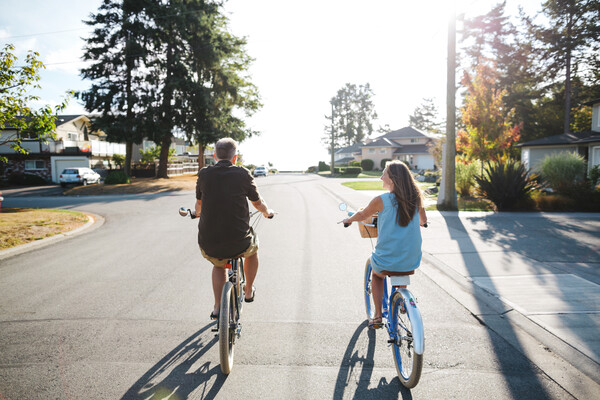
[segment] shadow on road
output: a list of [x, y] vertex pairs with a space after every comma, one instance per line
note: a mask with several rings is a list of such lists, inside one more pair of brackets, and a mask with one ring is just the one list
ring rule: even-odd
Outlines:
[[[215, 399], [228, 376], [221, 373], [219, 364], [211, 367], [210, 362], [205, 362], [199, 365], [195, 365], [208, 350], [219, 341], [215, 336], [209, 342], [203, 334], [215, 324], [211, 323], [191, 336], [174, 349], [149, 370], [123, 395], [122, 399], [160, 399], [167, 398], [186, 399], [194, 392], [194, 398], [205, 399]], [[213, 385], [209, 387], [209, 382], [214, 381]]]
[[[492, 346], [501, 372], [506, 384], [514, 399], [527, 398], [551, 398], [540, 380], [538, 368], [528, 358], [516, 358], [513, 352], [507, 352], [505, 343], [496, 336], [492, 330], [488, 327], [489, 342]], [[481, 270], [485, 270], [485, 265], [478, 252], [471, 252], [475, 245], [470, 239], [468, 232], [459, 217], [443, 215], [450, 232], [450, 236], [458, 243], [463, 257], [467, 254], [473, 256], [468, 261], [465, 257], [465, 264], [470, 276], [476, 276]], [[520, 354], [527, 354], [521, 345], [518, 337], [511, 325], [507, 324], [502, 336], [516, 348]], [[495, 316], [484, 313], [477, 317], [487, 326], [493, 325]], [[479, 304], [480, 309], [486, 309], [486, 304]], [[479, 302], [479, 297], [473, 297]]]
[[[340, 400], [348, 397], [346, 390], [354, 391], [353, 399], [385, 399], [390, 398], [397, 399], [400, 393], [403, 400], [412, 400], [411, 391], [403, 387], [397, 377], [388, 382], [385, 377], [381, 378], [376, 387], [369, 387], [371, 380], [374, 364], [374, 357], [376, 345], [376, 334], [374, 330], [367, 329], [368, 343], [367, 351], [365, 356], [361, 356], [364, 349], [356, 348], [360, 336], [367, 327], [367, 322], [365, 321], [357, 328], [348, 345], [343, 357], [336, 381], [333, 399]], [[356, 384], [356, 388], [349, 386]], [[360, 375], [355, 377], [356, 372]]]

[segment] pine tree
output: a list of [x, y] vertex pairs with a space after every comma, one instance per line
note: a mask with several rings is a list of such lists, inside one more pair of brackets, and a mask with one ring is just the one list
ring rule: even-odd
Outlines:
[[105, 131], [109, 140], [126, 143], [125, 174], [130, 175], [133, 143], [141, 143], [149, 127], [147, 116], [148, 105], [144, 95], [147, 83], [144, 68], [150, 53], [148, 39], [148, 18], [145, 11], [150, 1], [140, 0], [104, 0], [97, 13], [91, 15], [86, 24], [94, 27], [94, 33], [87, 39], [83, 60], [92, 62], [90, 66], [81, 70], [81, 75], [93, 82], [91, 88], [78, 94], [87, 111], [100, 114], [92, 119], [93, 127]]

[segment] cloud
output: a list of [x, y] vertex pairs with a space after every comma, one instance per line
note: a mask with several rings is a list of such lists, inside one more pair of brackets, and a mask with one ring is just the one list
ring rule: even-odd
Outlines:
[[88, 64], [80, 59], [83, 53], [79, 43], [77, 43], [65, 48], [49, 52], [45, 57], [44, 62], [48, 71], [58, 71], [78, 75], [81, 68], [85, 67]]

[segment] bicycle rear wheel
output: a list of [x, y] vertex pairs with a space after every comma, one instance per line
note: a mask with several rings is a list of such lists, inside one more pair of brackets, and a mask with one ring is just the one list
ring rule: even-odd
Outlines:
[[375, 306], [373, 300], [371, 283], [372, 281], [372, 269], [370, 263], [370, 259], [368, 259], [365, 266], [364, 279], [364, 295], [366, 314], [369, 320], [373, 318], [375, 314]]
[[236, 334], [236, 328], [238, 320], [238, 314], [236, 310], [236, 299], [234, 288], [232, 282], [226, 282], [223, 289], [220, 306], [219, 327], [219, 343], [220, 363], [221, 371], [225, 374], [229, 374], [233, 366], [234, 349]]
[[404, 306], [404, 300], [402, 296], [399, 292], [395, 292], [392, 297], [391, 302], [391, 322], [393, 331], [396, 337], [392, 347], [397, 373], [402, 385], [408, 388], [413, 388], [418, 384], [422, 371], [423, 355], [415, 353], [413, 343], [413, 326], [409, 316]]

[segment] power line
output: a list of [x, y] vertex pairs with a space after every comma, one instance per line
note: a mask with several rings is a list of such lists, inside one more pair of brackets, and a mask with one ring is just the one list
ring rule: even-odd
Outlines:
[[77, 31], [84, 30], [88, 28], [75, 28], [73, 29], [54, 31], [45, 32], [30, 34], [19, 35], [4, 37], [0, 39], [7, 39], [22, 38], [26, 37], [39, 36], [53, 34], [63, 33]]

